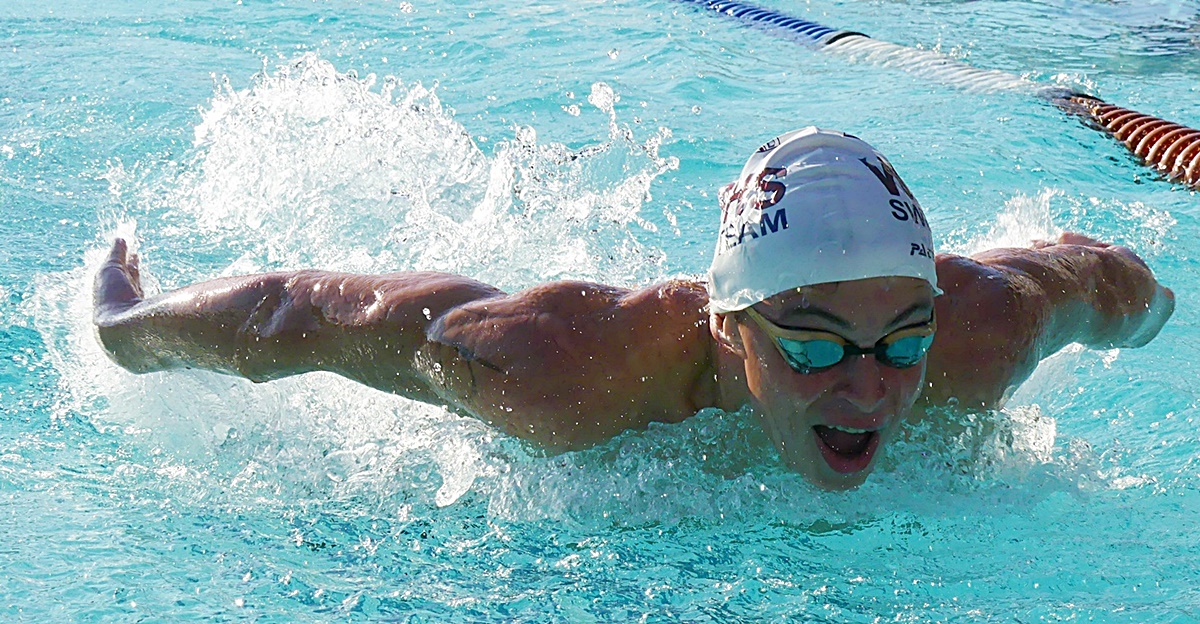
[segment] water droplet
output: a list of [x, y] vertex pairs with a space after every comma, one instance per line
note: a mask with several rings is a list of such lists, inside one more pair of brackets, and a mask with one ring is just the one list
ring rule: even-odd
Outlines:
[[614, 105], [617, 99], [613, 89], [605, 83], [601, 82], [593, 84], [591, 92], [588, 97], [589, 103], [606, 113], [612, 113]]

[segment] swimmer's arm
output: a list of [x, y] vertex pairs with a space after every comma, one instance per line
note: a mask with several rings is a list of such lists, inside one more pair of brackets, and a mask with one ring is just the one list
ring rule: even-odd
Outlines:
[[1040, 360], [1075, 342], [1094, 348], [1135, 347], [1144, 345], [1155, 336], [1173, 312], [1174, 300], [1172, 292], [1158, 284], [1148, 267], [1128, 249], [1107, 245], [1079, 235], [1065, 234], [1056, 243], [1038, 243], [1027, 249], [1004, 248], [986, 251], [969, 258], [942, 254], [938, 259], [939, 284], [947, 294], [936, 301], [939, 330], [929, 357], [923, 402], [936, 405], [955, 403], [970, 409], [999, 407], [1010, 393], [1033, 372]]
[[1038, 343], [1038, 359], [1048, 357], [1069, 343], [1080, 343], [1093, 349], [1142, 347], [1155, 337], [1174, 312], [1174, 293], [1158, 282], [1145, 262], [1128, 248], [1107, 244], [1075, 233], [1065, 233], [1055, 242], [1036, 241], [1030, 249], [998, 249], [976, 255], [975, 259], [987, 265], [1005, 271], [1013, 281], [1027, 280], [1031, 283], [1024, 294], [1045, 311]]
[[504, 294], [494, 288], [462, 277], [435, 273], [410, 273], [376, 276], [310, 271], [265, 274], [219, 279], [194, 285], [147, 299], [142, 295], [136, 257], [127, 255], [125, 241], [118, 240], [96, 277], [94, 321], [99, 340], [112, 360], [133, 372], [142, 373], [179, 368], [199, 368], [264, 381], [321, 369], [342, 374], [377, 388], [423, 400], [437, 400], [422, 376], [412, 369], [415, 352], [426, 344], [426, 326], [447, 310], [466, 302]]

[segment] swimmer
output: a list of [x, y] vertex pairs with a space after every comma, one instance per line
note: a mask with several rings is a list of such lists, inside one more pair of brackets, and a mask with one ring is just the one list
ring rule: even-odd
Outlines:
[[953, 405], [965, 410], [996, 409], [1044, 358], [1073, 342], [1096, 348], [1143, 346], [1156, 335], [1174, 310], [1174, 298], [1133, 251], [1073, 233], [1022, 248], [993, 249], [970, 257], [934, 253], [930, 227], [918, 202], [887, 160], [864, 141], [838, 132], [808, 128], [780, 136], [758, 149], [735, 182], [720, 192], [721, 222], [715, 255], [706, 281], [674, 280], [635, 290], [577, 281], [555, 281], [511, 295], [465, 276], [429, 272], [359, 275], [308, 270], [216, 279], [146, 299], [140, 284], [138, 259], [119, 238], [96, 277], [94, 320], [99, 341], [113, 361], [135, 373], [197, 367], [263, 382], [312, 371], [332, 372], [373, 387], [478, 418], [505, 432], [551, 450], [581, 449], [653, 422], [676, 423], [707, 407], [733, 411], [749, 406], [787, 466], [825, 490], [858, 487], [906, 420], [921, 420], [931, 407]]

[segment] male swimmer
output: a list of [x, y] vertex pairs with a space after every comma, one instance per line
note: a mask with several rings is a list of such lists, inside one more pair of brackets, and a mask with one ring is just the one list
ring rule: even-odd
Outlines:
[[554, 450], [580, 448], [655, 422], [679, 422], [709, 406], [731, 411], [749, 405], [787, 465], [824, 489], [848, 489], [863, 483], [879, 453], [907, 419], [920, 419], [930, 406], [954, 404], [966, 409], [995, 408], [1043, 359], [1073, 341], [1097, 348], [1142, 346], [1155, 336], [1174, 310], [1174, 297], [1131, 250], [1071, 234], [1026, 248], [995, 249], [969, 257], [934, 254], [930, 228], [917, 201], [886, 159], [863, 141], [843, 133], [807, 128], [775, 138], [752, 155], [738, 179], [721, 193], [721, 230], [707, 282], [676, 280], [636, 290], [572, 281], [543, 284], [512, 295], [464, 276], [428, 272], [358, 275], [307, 270], [218, 279], [144, 299], [136, 258], [119, 239], [95, 279], [95, 320], [99, 340], [115, 362], [136, 373], [195, 367], [266, 381], [310, 371], [328, 370], [373, 387], [477, 417], [508, 433]]

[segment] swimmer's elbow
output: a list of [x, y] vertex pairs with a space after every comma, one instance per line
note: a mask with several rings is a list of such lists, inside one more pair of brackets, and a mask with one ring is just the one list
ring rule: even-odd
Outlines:
[[237, 329], [234, 336], [232, 372], [256, 383], [265, 382], [319, 369], [321, 346], [327, 342], [322, 335], [323, 325], [320, 312], [311, 302], [306, 290], [296, 285], [296, 279], [277, 278], [263, 283], [257, 304], [250, 309], [243, 323]]

